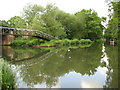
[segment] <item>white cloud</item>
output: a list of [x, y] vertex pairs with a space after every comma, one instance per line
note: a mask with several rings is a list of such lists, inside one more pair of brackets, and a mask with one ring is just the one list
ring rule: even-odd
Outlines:
[[17, 17], [17, 15], [20, 16], [20, 12], [22, 12], [23, 7], [28, 3], [34, 4], [38, 4], [44, 6], [49, 3], [52, 3], [59, 7], [60, 9], [65, 11], [66, 12], [70, 13], [74, 13], [83, 9], [91, 9], [89, 8], [94, 9], [98, 12], [99, 16], [107, 16], [107, 3], [106, 5], [104, 1], [106, 0], [1, 0], [0, 3], [0, 12], [1, 10], [0, 16], [0, 20], [5, 20], [3, 19], [7, 20], [16, 15]]
[[81, 87], [84, 88], [103, 88], [101, 84], [100, 86], [100, 83], [96, 81], [88, 81], [82, 80], [81, 83]]

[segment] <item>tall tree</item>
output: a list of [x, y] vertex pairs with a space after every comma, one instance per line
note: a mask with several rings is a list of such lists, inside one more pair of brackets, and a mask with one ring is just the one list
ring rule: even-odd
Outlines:
[[56, 14], [58, 10], [59, 12], [59, 9], [53, 5], [52, 4], [48, 4], [45, 8], [39, 5], [34, 4], [36, 5], [27, 5], [23, 10], [23, 17], [27, 24], [27, 28], [38, 30], [40, 30], [49, 34], [56, 37], [63, 38], [67, 35], [66, 34], [63, 27], [62, 28], [62, 24], [56, 20]]
[[83, 25], [82, 25], [84, 30], [82, 36], [83, 34], [82, 38], [88, 38], [92, 40], [100, 39], [102, 36], [103, 32], [103, 28], [104, 28], [102, 24], [101, 23], [103, 19], [98, 16], [97, 13], [96, 11], [95, 13], [95, 11], [91, 9], [87, 10], [83, 9], [82, 11], [76, 13], [75, 15], [79, 17], [83, 17], [82, 20], [83, 18], [82, 22], [83, 20]]
[[82, 20], [78, 20], [80, 19], [74, 15], [68, 13], [62, 12], [64, 11], [59, 11], [57, 14], [57, 19], [63, 26], [66, 32], [67, 36], [67, 38], [71, 39], [76, 38], [81, 38], [82, 34], [82, 22], [83, 24]]
[[26, 22], [28, 27], [26, 28], [31, 28], [31, 26], [35, 18], [37, 18], [39, 20], [40, 19], [40, 15], [44, 10], [44, 8], [43, 7], [36, 4], [32, 5], [33, 4], [29, 4], [27, 5], [23, 8], [22, 17], [25, 21]]
[[105, 32], [105, 36], [107, 40], [118, 40], [118, 34], [120, 31], [118, 28], [120, 27], [118, 27], [119, 21], [119, 16], [120, 6], [120, 2], [112, 2], [109, 0], [109, 2], [107, 2], [109, 7], [108, 12], [109, 10], [109, 16], [108, 14], [109, 18], [109, 21], [107, 26], [107, 30]]
[[48, 4], [45, 9], [44, 14], [43, 12], [42, 18], [44, 22], [44, 27], [48, 28], [46, 29], [47, 31], [46, 32], [54, 36], [58, 37], [62, 39], [62, 38], [66, 37], [66, 34], [64, 28], [61, 23], [57, 20], [57, 15], [60, 10], [58, 8], [51, 4]]

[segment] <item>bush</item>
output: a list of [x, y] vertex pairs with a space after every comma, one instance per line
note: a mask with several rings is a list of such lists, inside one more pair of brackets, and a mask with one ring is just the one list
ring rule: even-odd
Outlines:
[[19, 38], [15, 40], [11, 43], [11, 45], [20, 46], [26, 46], [39, 45], [39, 44], [44, 43], [44, 40], [39, 39], [35, 38], [26, 39], [22, 38]]
[[74, 39], [72, 40], [71, 41], [71, 45], [78, 45], [79, 44], [79, 40], [78, 39]]
[[[89, 39], [80, 39], [82, 40], [74, 39], [72, 40], [66, 39], [62, 40], [52, 40], [49, 42], [55, 45], [69, 46], [73, 45], [77, 45], [81, 44], [84, 45], [91, 44], [93, 42]], [[49, 44], [49, 43], [48, 42], [48, 44]]]
[[62, 45], [65, 46], [69, 46], [70, 44], [70, 40], [69, 39], [65, 39], [61, 41]]
[[18, 39], [14, 41], [13, 41], [11, 45], [22, 46], [27, 46], [38, 45], [51, 46], [55, 46], [53, 45], [60, 46], [65, 46], [78, 45], [80, 44], [85, 45], [90, 44], [93, 42], [89, 39], [85, 39], [77, 40], [79, 39], [68, 40], [70, 39], [56, 40], [46, 41], [39, 39], [36, 38], [32, 39], [34, 38], [30, 39], [26, 39], [20, 38]]
[[82, 39], [78, 42], [80, 42], [80, 44], [91, 44], [93, 42], [89, 39]]

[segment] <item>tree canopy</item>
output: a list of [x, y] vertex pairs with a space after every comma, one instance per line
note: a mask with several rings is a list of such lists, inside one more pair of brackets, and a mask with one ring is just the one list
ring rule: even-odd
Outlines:
[[83, 24], [82, 27], [83, 25], [82, 30], [83, 28], [83, 33], [82, 36], [83, 34], [82, 38], [87, 38], [88, 40], [88, 38], [92, 40], [100, 39], [101, 38], [103, 34], [102, 35], [103, 31], [104, 26], [100, 23], [102, 22], [102, 18], [101, 18], [97, 15], [97, 11], [96, 13], [95, 11], [91, 9], [87, 10], [83, 9], [81, 12], [77, 12], [75, 15], [80, 18], [79, 19], [80, 21], [82, 17], [84, 19], [82, 20]]
[[10, 18], [10, 20], [6, 21], [7, 22], [3, 21], [6, 25], [1, 24], [4, 26], [8, 25], [6, 26], [17, 28], [25, 28], [29, 29], [38, 30], [42, 31], [51, 35], [59, 38], [62, 39], [66, 38], [71, 39], [76, 39], [74, 38], [80, 39], [85, 38], [83, 39], [88, 39], [95, 40], [100, 39], [102, 38], [103, 26], [101, 23], [103, 20], [103, 18], [100, 18], [97, 13], [93, 10], [92, 9], [86, 10], [84, 9], [74, 14], [67, 13], [61, 10], [57, 7], [55, 5], [51, 4], [46, 5], [46, 7], [44, 7], [40, 5], [34, 4], [35, 5], [29, 4], [23, 8], [22, 16], [15, 16]]

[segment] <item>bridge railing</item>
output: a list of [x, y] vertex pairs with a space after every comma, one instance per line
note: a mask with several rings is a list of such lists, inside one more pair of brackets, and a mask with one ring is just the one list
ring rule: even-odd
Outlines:
[[[0, 29], [2, 29], [2, 34], [14, 34], [24, 35], [24, 32], [28, 33], [27, 37], [28, 36], [36, 36], [50, 40], [57, 40], [59, 39], [48, 34], [38, 30], [25, 29], [21, 28], [15, 28], [5, 27], [1, 27], [0, 25]], [[11, 33], [11, 32], [12, 32], [13, 33]]]

